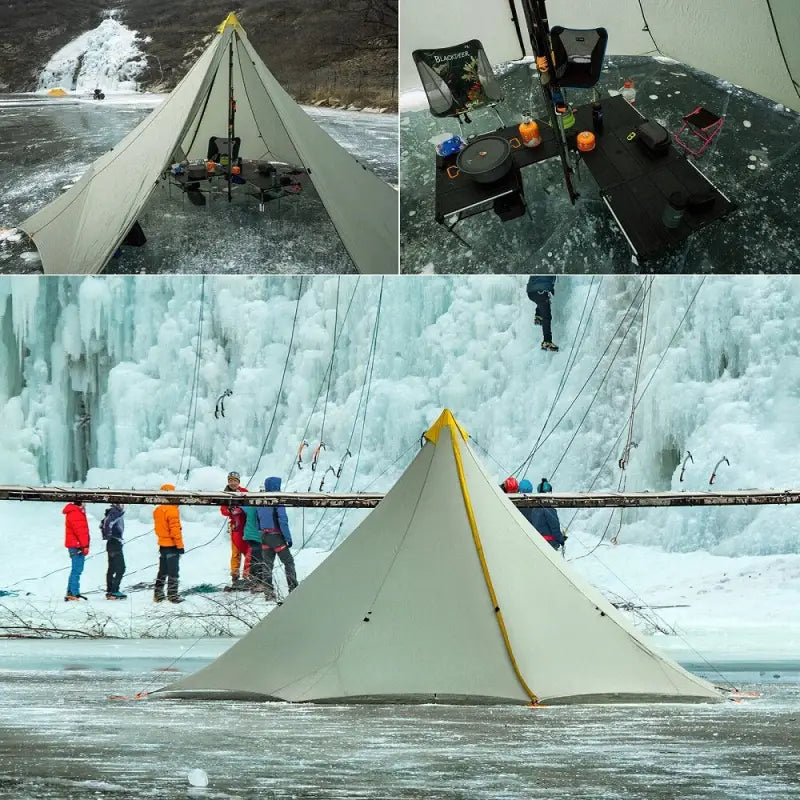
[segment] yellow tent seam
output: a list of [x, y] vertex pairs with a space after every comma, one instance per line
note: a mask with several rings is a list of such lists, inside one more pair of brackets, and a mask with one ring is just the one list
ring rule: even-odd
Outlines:
[[446, 427], [450, 429], [452, 435], [460, 434], [465, 442], [469, 437], [469, 433], [454, 419], [452, 412], [448, 409], [444, 409], [437, 420], [424, 434], [424, 438], [433, 443], [437, 444], [442, 429]]
[[451, 426], [451, 439], [456, 466], [464, 504], [476, 549], [497, 621], [512, 667], [519, 682], [533, 704], [538, 704], [538, 698], [528, 685], [522, 675], [513, 651], [488, 568], [478, 530], [465, 478], [459, 445], [453, 427], [458, 424], [453, 420], [454, 425]]

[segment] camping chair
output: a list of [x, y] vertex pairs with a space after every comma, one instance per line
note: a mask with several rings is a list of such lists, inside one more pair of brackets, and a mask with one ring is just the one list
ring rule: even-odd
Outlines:
[[[683, 117], [683, 124], [679, 131], [674, 135], [674, 141], [685, 150], [695, 156], [700, 156], [706, 149], [717, 134], [719, 134], [724, 123], [724, 119], [702, 107], [697, 107], [694, 111]], [[703, 142], [698, 148], [693, 149], [688, 142], [680, 138], [686, 128]]]
[[596, 85], [600, 77], [608, 39], [608, 34], [606, 28], [584, 29], [567, 29], [561, 26], [554, 26], [550, 33], [556, 83], [563, 88], [590, 88]]
[[[209, 141], [207, 160], [221, 163], [221, 158], [229, 155], [229, 139], [226, 137], [211, 137]], [[233, 162], [237, 161], [239, 153], [241, 141], [240, 137], [236, 137], [231, 140], [232, 144], [231, 154]]]
[[462, 117], [467, 124], [471, 122], [468, 112], [478, 108], [487, 107], [493, 109], [503, 128], [505, 124], [495, 105], [504, 100], [504, 93], [496, 78], [480, 41], [474, 39], [464, 43], [444, 48], [415, 50], [412, 55], [423, 85], [431, 114], [437, 117], [456, 117], [461, 127]]

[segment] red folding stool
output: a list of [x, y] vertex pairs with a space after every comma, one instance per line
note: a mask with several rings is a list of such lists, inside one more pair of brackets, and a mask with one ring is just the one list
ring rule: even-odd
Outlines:
[[[679, 131], [674, 135], [675, 142], [684, 149], [695, 156], [701, 155], [720, 131], [724, 123], [724, 119], [700, 106], [689, 114], [683, 117], [683, 124]], [[682, 140], [681, 136], [687, 128], [702, 141], [702, 145], [694, 150], [687, 141]]]

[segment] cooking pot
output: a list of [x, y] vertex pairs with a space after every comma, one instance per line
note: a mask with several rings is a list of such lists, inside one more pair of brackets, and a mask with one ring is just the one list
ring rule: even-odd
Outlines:
[[510, 142], [501, 136], [488, 136], [471, 143], [458, 154], [457, 165], [460, 171], [476, 182], [486, 184], [496, 182], [505, 176], [512, 169], [513, 161]]

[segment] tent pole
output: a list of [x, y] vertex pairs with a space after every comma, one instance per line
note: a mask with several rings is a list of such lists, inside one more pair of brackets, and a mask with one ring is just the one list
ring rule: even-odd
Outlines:
[[229, 108], [228, 131], [228, 161], [227, 182], [228, 202], [230, 203], [232, 199], [232, 188], [231, 184], [233, 163], [233, 140], [235, 132], [235, 105], [233, 81], [233, 32], [229, 44]]
[[[565, 134], [559, 118], [555, 112], [552, 90], [555, 85], [555, 74], [551, 51], [549, 32], [549, 24], [545, 0], [523, 0], [523, 6], [529, 33], [536, 57], [546, 59], [548, 73], [544, 73], [540, 78], [540, 83], [551, 124], [556, 136], [565, 182], [571, 203], [574, 205], [579, 195], [574, 188], [572, 181], [573, 171], [569, 161], [569, 154]], [[543, 81], [541, 77], [545, 74], [549, 76], [549, 80]]]

